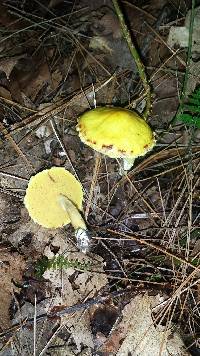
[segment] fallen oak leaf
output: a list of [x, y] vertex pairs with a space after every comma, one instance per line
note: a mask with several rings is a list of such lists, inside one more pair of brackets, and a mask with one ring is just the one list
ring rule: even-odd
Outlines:
[[24, 53], [23, 55], [13, 56], [15, 57], [4, 58], [0, 60], [0, 70], [4, 72], [5, 72], [5, 73], [7, 77], [8, 80], [9, 78], [11, 73], [16, 64], [18, 63], [19, 59], [23, 58], [24, 57]]

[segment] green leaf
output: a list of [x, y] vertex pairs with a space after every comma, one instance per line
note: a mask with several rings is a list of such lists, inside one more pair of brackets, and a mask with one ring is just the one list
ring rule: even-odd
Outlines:
[[189, 126], [194, 126], [192, 127], [200, 128], [200, 118], [196, 116], [191, 116], [193, 115], [185, 113], [183, 114], [179, 114], [177, 118], [185, 124]]
[[50, 269], [55, 270], [59, 269], [60, 270], [64, 268], [69, 268], [71, 267], [76, 269], [85, 270], [90, 270], [91, 268], [91, 263], [77, 260], [70, 260], [66, 257], [63, 255], [60, 255], [56, 256], [51, 259], [49, 259], [45, 256], [36, 262], [35, 269], [35, 273], [40, 279], [43, 275], [45, 271]]
[[184, 105], [184, 111], [187, 111], [193, 113], [200, 113], [200, 104], [199, 106], [189, 105]]
[[196, 128], [200, 128], [200, 115], [197, 114], [200, 114], [200, 87], [198, 87], [189, 97], [187, 103], [181, 105], [181, 112], [178, 116], [177, 114], [177, 119], [181, 121], [186, 125], [191, 126]]
[[199, 105], [200, 97], [191, 97], [190, 99], [189, 97], [188, 104], [194, 104], [198, 106]]

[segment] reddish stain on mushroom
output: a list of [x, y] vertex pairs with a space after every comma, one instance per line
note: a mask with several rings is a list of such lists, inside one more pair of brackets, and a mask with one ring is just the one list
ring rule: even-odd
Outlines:
[[142, 147], [146, 149], [148, 148], [148, 144], [147, 144]]
[[113, 145], [102, 145], [102, 148], [112, 149], [113, 147]]
[[92, 144], [96, 144], [96, 141], [90, 140], [92, 139], [87, 139], [86, 141], [91, 143]]

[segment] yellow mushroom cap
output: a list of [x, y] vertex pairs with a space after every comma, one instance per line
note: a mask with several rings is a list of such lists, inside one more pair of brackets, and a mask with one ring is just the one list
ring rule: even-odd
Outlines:
[[139, 116], [136, 112], [121, 108], [115, 107], [102, 107], [94, 109], [88, 111], [81, 116], [78, 123], [77, 128], [80, 138], [83, 142], [97, 151], [107, 155], [113, 158], [135, 158], [139, 156], [142, 156], [152, 149], [155, 144], [154, 134], [147, 122]]
[[66, 211], [62, 207], [60, 203], [60, 196], [66, 196], [80, 211], [82, 208], [83, 193], [81, 184], [78, 181], [70, 172], [61, 167], [53, 167], [50, 169], [44, 170], [31, 177], [26, 192], [24, 203], [28, 211], [31, 218], [36, 222], [46, 228], [56, 228], [70, 223], [70, 219]]

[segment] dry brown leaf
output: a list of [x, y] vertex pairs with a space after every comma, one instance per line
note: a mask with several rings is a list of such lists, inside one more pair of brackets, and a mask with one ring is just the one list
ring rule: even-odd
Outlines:
[[117, 18], [114, 13], [106, 13], [99, 21], [99, 23], [103, 28], [102, 34], [105, 35], [113, 34], [112, 35], [114, 39], [122, 37], [122, 34], [118, 19]]
[[[22, 105], [24, 105], [24, 102], [21, 91], [19, 84], [17, 80], [16, 81], [11, 80], [10, 83], [10, 84], [9, 88], [11, 93], [12, 99], [15, 103], [15, 101], [21, 104]], [[11, 75], [12, 77], [12, 74]]]
[[[0, 87], [0, 98], [2, 102], [4, 100], [2, 99], [12, 100], [11, 94], [10, 91], [5, 88], [1, 86]], [[0, 117], [3, 118], [4, 118], [5, 113], [4, 108], [4, 107], [2, 104], [0, 107]]]
[[198, 256], [200, 253], [200, 240], [197, 240], [194, 245], [193, 249], [191, 253], [191, 257]]
[[6, 2], [3, 6], [2, 2], [3, 3], [1, 0], [0, 7], [0, 25], [3, 27], [7, 28], [9, 25], [9, 29], [15, 30], [18, 29], [21, 24], [21, 22], [20, 21], [20, 25], [18, 21], [13, 21], [13, 18], [9, 12], [7, 7], [5, 6], [6, 4]]
[[49, 9], [50, 7], [50, 9], [55, 7], [65, 1], [63, 0], [51, 0], [48, 6]]
[[11, 94], [10, 91], [5, 88], [1, 86], [0, 89], [0, 97], [8, 100], [12, 100]]
[[[24, 221], [21, 220], [20, 224], [15, 231], [14, 231], [7, 237], [14, 247], [18, 247], [20, 243], [21, 251], [28, 256], [30, 252], [34, 255], [31, 256], [34, 261], [40, 257], [44, 250], [46, 245], [48, 244], [50, 239], [56, 239], [68, 249], [73, 246], [63, 237], [63, 232], [58, 229], [47, 229], [38, 225], [31, 220], [27, 222], [28, 216], [27, 210], [24, 217]], [[26, 238], [27, 234], [31, 236], [32, 246], [24, 246], [21, 242]]]
[[23, 85], [23, 91], [25, 94], [27, 96], [34, 100], [39, 91], [40, 91], [45, 84], [50, 82], [51, 81], [50, 78], [49, 68], [46, 62], [44, 63], [42, 63], [38, 68], [38, 69], [37, 73], [32, 73], [34, 74], [30, 80], [25, 83], [27, 85]]
[[22, 256], [17, 253], [12, 253], [5, 249], [0, 251], [0, 276], [1, 274], [0, 283], [0, 321], [1, 319], [0, 328], [3, 330], [11, 326], [10, 319], [9, 310], [11, 302], [13, 295], [14, 289], [16, 289], [12, 281], [19, 282], [22, 280], [22, 276], [25, 266], [25, 262]]
[[155, 327], [152, 318], [152, 306], [158, 305], [160, 302], [160, 296], [149, 296], [146, 294], [137, 296], [123, 309], [123, 317], [120, 323], [116, 326], [114, 328], [111, 336], [101, 349], [101, 351], [110, 353], [117, 356], [126, 356], [130, 354], [133, 356], [168, 356], [172, 355], [181, 356], [188, 356], [189, 354], [186, 350], [179, 334], [169, 329], [166, 331], [164, 327], [160, 326]]
[[60, 83], [62, 79], [62, 73], [58, 70], [55, 71], [51, 74], [52, 86], [53, 89], [56, 89]]
[[109, 45], [109, 43], [107, 39], [105, 37], [101, 36], [93, 36], [90, 41], [89, 45], [89, 49], [90, 48], [94, 50], [100, 50], [104, 52], [107, 52], [111, 54], [113, 50], [112, 49]]
[[7, 77], [8, 78], [9, 78], [12, 71], [15, 66], [20, 58], [22, 58], [22, 55], [19, 55], [14, 57], [3, 59], [0, 60], [0, 70], [4, 72], [5, 72], [5, 73]]
[[[12, 345], [12, 355], [16, 355], [25, 356], [34, 354], [34, 325], [29, 325], [29, 326], [16, 331], [15, 337], [15, 341]], [[23, 320], [28, 318], [32, 318], [36, 315], [40, 315], [44, 313], [47, 313], [51, 305], [51, 301], [46, 299], [42, 301], [38, 304], [36, 298], [36, 306], [26, 301], [17, 311], [13, 320], [12, 319], [13, 324], [19, 323]], [[35, 333], [36, 341], [36, 355], [38, 356], [42, 351], [45, 347], [50, 337], [53, 333], [53, 331], [57, 324], [55, 320], [52, 319], [47, 321], [41, 322], [36, 323]], [[10, 355], [10, 353], [7, 354]]]
[[[70, 306], [82, 302], [87, 298], [91, 298], [95, 296], [99, 290], [101, 290], [107, 283], [107, 276], [103, 273], [95, 273], [88, 271], [83, 272], [78, 274], [77, 278], [73, 278], [75, 271], [73, 268], [69, 268], [62, 271], [49, 270], [44, 273], [43, 277], [51, 281], [54, 288], [58, 290], [58, 288], [62, 290], [62, 293], [60, 299], [60, 304], [63, 305]], [[94, 348], [93, 337], [90, 326], [90, 315], [88, 311], [79, 311], [73, 314], [67, 315], [62, 317], [62, 322], [71, 333], [77, 347], [77, 350], [80, 352], [82, 344], [88, 347]], [[89, 262], [93, 262], [92, 267], [96, 260], [97, 266], [95, 264], [95, 271], [99, 271], [103, 272], [103, 260], [98, 256], [94, 255], [89, 257], [79, 252], [75, 252], [65, 255], [71, 260], [75, 260]], [[45, 250], [49, 257], [53, 257], [49, 250]]]

